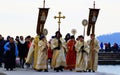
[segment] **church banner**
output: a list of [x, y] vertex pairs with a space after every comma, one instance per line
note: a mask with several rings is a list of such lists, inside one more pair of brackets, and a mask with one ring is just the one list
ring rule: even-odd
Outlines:
[[43, 34], [44, 26], [44, 25], [46, 21], [49, 9], [50, 8], [39, 8], [39, 12], [37, 25], [37, 30], [36, 31], [38, 35]]
[[92, 27], [92, 34], [94, 34], [95, 30], [95, 23], [96, 23], [99, 12], [100, 9], [94, 9], [90, 8], [89, 17], [88, 21], [87, 34], [89, 37], [91, 30]]

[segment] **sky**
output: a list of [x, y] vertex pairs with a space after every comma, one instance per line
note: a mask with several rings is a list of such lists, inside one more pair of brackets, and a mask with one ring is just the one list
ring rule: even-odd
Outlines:
[[[47, 38], [50, 39], [51, 35], [52, 37], [58, 29], [58, 19], [54, 19], [54, 16], [58, 16], [58, 12], [61, 11], [62, 13], [61, 15], [66, 17], [65, 19], [61, 19], [61, 23], [60, 28], [61, 26], [61, 32], [63, 36], [64, 37], [67, 33], [71, 33], [72, 28], [73, 29], [76, 29], [77, 33], [76, 32], [76, 37], [83, 34], [83, 30], [84, 28], [82, 24], [82, 20], [84, 19], [88, 19], [89, 13], [89, 8], [93, 8], [93, 1], [97, 2], [96, 3], [96, 8], [99, 8], [100, 10], [98, 18], [96, 24], [95, 32], [96, 36], [102, 35], [105, 34], [110, 34], [116, 32], [120, 32], [119, 24], [120, 24], [119, 20], [120, 16], [120, 0], [46, 0], [46, 8], [50, 8], [49, 11], [47, 19], [45, 24], [45, 28], [49, 31], [48, 32]], [[0, 34], [1, 34], [5, 37], [9, 35], [14, 37], [18, 35], [18, 36], [22, 35], [25, 36], [30, 35], [34, 37], [35, 35], [36, 37], [36, 29], [38, 17], [38, 13], [39, 9], [37, 8], [42, 8], [43, 6], [43, 0], [0, 0]], [[89, 38], [89, 36], [84, 36], [87, 38]]]

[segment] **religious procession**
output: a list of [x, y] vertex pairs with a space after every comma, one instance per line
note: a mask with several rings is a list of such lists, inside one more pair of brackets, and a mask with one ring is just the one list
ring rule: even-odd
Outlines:
[[[98, 61], [99, 43], [98, 41], [92, 33], [90, 36], [90, 40], [86, 41], [84, 41], [84, 36], [82, 35], [78, 36], [76, 40], [75, 37], [75, 36], [68, 33], [66, 35], [64, 39], [61, 34], [60, 31], [56, 31], [54, 37], [53, 35], [49, 41], [47, 41], [45, 36], [44, 34], [38, 35], [34, 38], [27, 36], [25, 39], [25, 41], [23, 36], [19, 36], [21, 37], [19, 39], [18, 35], [14, 41], [13, 37], [8, 37], [8, 40], [4, 40], [2, 35], [0, 35], [0, 42], [1, 54], [0, 60], [3, 60], [1, 61], [0, 62], [0, 66], [3, 67], [2, 63], [3, 65], [4, 63], [4, 67], [7, 71], [10, 70], [14, 70], [15, 68], [28, 69], [32, 67], [32, 69], [33, 69], [40, 72], [43, 71], [48, 72], [49, 70], [53, 70], [57, 72], [66, 70], [80, 72], [95, 72], [97, 71]], [[92, 42], [93, 41], [95, 42]]]
[[[61, 19], [64, 19], [65, 17], [66, 16], [61, 16], [61, 12], [57, 13], [60, 15], [58, 16], [54, 16], [55, 19], [58, 19], [58, 31], [55, 32], [54, 37], [53, 35], [49, 41], [47, 41], [46, 36], [48, 32], [47, 29], [44, 29], [44, 25], [47, 18], [48, 13], [49, 9], [50, 8], [45, 8], [45, 0], [43, 3], [43, 8], [39, 8], [39, 14], [38, 18], [37, 29], [36, 31], [37, 35], [32, 42], [32, 43], [29, 50], [28, 55], [26, 59], [26, 64], [28, 65], [32, 64], [34, 70], [38, 71], [42, 72], [40, 71], [48, 72], [48, 66], [49, 64], [50, 68], [57, 72], [65, 70], [67, 70], [79, 72], [96, 72], [97, 70], [98, 62], [98, 58], [99, 46], [99, 42], [95, 37], [95, 22], [96, 22], [99, 11], [99, 9], [95, 9], [95, 2], [94, 3], [94, 8], [90, 8], [89, 20], [87, 23], [87, 20], [83, 20], [83, 23], [84, 27], [88, 24], [87, 33], [88, 37], [90, 34], [90, 40], [86, 41], [84, 39], [85, 33], [85, 31], [83, 35], [79, 35], [76, 40], [75, 37], [76, 31], [74, 30], [72, 31], [72, 35], [69, 33], [67, 34], [65, 38], [63, 38], [61, 33], [60, 31], [60, 27]], [[48, 61], [49, 59], [49, 63]]]
[[[58, 19], [58, 29], [53, 36], [52, 35], [50, 40], [47, 40], [46, 36], [48, 33], [47, 29], [44, 28], [44, 27], [47, 17], [49, 9], [50, 8], [45, 8], [45, 0], [44, 1], [43, 8], [39, 8], [38, 22], [37, 25], [36, 31], [37, 35], [33, 38], [30, 45], [29, 46], [29, 50], [27, 50], [26, 54], [22, 56], [25, 56], [20, 58], [21, 60], [22, 67], [23, 69], [26, 64], [28, 70], [28, 67], [29, 69], [31, 65], [33, 69], [39, 72], [43, 71], [48, 73], [51, 68], [54, 71], [58, 72], [66, 70], [78, 72], [96, 72], [98, 67], [98, 53], [100, 48], [99, 46], [99, 42], [95, 37], [95, 23], [97, 19], [99, 11], [99, 9], [95, 9], [95, 2], [94, 4], [94, 8], [91, 8], [90, 11], [88, 23], [86, 19], [85, 21], [84, 19], [83, 24], [84, 28], [87, 24], [87, 34], [90, 38], [90, 39], [86, 41], [84, 40], [85, 36], [85, 31], [84, 34], [80, 34], [75, 40], [75, 37], [76, 31], [74, 30], [73, 29], [72, 34], [68, 33], [66, 34], [65, 38], [63, 37], [60, 31], [60, 27], [61, 19], [64, 19], [65, 17], [66, 16], [61, 16], [61, 12], [57, 13], [60, 15], [53, 18]], [[13, 43], [13, 38], [10, 38], [8, 42], [4, 45], [4, 52], [6, 55], [5, 64], [4, 68], [7, 70], [13, 70], [16, 66], [16, 58], [19, 58], [19, 54], [22, 49], [20, 49], [21, 47], [17, 49], [17, 45]], [[23, 43], [21, 40], [21, 44]], [[23, 38], [22, 36], [21, 38]], [[29, 40], [29, 37], [28, 38]]]
[[[31, 46], [29, 50], [28, 55], [26, 60], [26, 64], [28, 65], [32, 64], [34, 70], [39, 71], [43, 71], [48, 72], [48, 64], [50, 67], [50, 69], [52, 69], [57, 72], [65, 70], [67, 70], [79, 72], [95, 72], [97, 71], [98, 61], [99, 44], [98, 40], [95, 39], [95, 35], [92, 34], [90, 35], [91, 39], [86, 42], [84, 41], [84, 37], [82, 35], [78, 36], [77, 40], [75, 40], [75, 38], [72, 34], [70, 37], [69, 33], [66, 37], [68, 38], [64, 39], [63, 40], [62, 35], [58, 30], [55, 34], [55, 36], [52, 36], [51, 40], [47, 43], [47, 41], [44, 35], [36, 36], [32, 42]], [[93, 40], [94, 42], [92, 42]], [[94, 45], [92, 44], [94, 43]]]

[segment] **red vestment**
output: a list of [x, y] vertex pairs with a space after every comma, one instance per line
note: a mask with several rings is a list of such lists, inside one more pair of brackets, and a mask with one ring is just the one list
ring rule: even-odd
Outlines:
[[48, 47], [48, 59], [53, 57], [52, 56], [53, 53], [50, 47]]
[[66, 61], [67, 67], [64, 69], [74, 69], [75, 68], [76, 60], [76, 55], [75, 46], [74, 48], [76, 41], [75, 40], [71, 40], [71, 39], [67, 42], [67, 46], [68, 50], [66, 56]]

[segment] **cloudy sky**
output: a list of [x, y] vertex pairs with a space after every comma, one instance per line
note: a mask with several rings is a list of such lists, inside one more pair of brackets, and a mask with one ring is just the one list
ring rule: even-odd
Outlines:
[[[47, 37], [50, 38], [58, 29], [58, 20], [53, 18], [55, 17], [53, 16], [57, 16], [59, 11], [63, 12], [62, 13], [66, 18], [61, 20], [61, 33], [63, 34], [63, 38], [66, 34], [67, 33], [71, 33], [72, 28], [77, 30], [77, 32], [76, 36], [83, 34], [83, 28], [82, 23], [81, 23], [83, 19], [88, 19], [89, 13], [89, 8], [93, 8], [93, 1], [96, 1], [96, 8], [100, 8], [100, 10], [98, 18], [96, 24], [96, 28], [95, 33], [97, 36], [105, 34], [108, 34], [116, 32], [120, 32], [120, 27], [119, 29], [120, 21], [120, 0], [46, 0], [46, 7], [49, 8], [50, 8], [47, 19], [45, 24], [45, 28], [47, 28], [49, 33], [48, 33]], [[36, 36], [36, 30], [38, 15], [38, 8], [42, 8], [43, 6], [43, 0], [0, 0], [0, 34], [1, 34], [5, 37], [8, 35], [15, 37], [16, 35], [20, 35], [27, 36], [27, 35]]]

